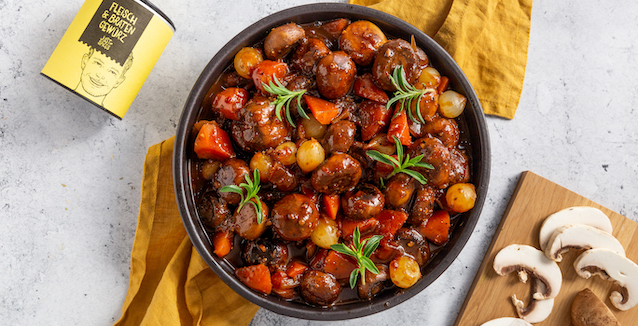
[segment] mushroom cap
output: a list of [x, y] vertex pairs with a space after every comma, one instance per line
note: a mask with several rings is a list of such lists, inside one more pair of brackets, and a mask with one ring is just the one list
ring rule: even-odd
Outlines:
[[531, 324], [523, 320], [523, 319], [511, 317], [501, 317], [503, 318], [499, 318], [491, 320], [480, 325], [483, 326], [532, 326]]
[[572, 248], [579, 249], [606, 248], [625, 256], [625, 251], [621, 243], [612, 235], [594, 227], [582, 224], [576, 224], [563, 226], [557, 229], [550, 238], [544, 252], [547, 257], [557, 262], [562, 261], [562, 254], [568, 251]]
[[605, 248], [597, 248], [588, 250], [583, 253], [575, 260], [574, 265], [577, 274], [582, 277], [588, 279], [593, 275], [597, 275], [606, 280], [613, 280], [621, 288], [620, 291], [612, 291], [609, 298], [612, 304], [618, 309], [624, 311], [634, 307], [638, 302], [638, 265], [624, 256]]
[[[497, 274], [501, 275], [505, 275], [515, 271], [525, 275], [530, 274], [535, 278], [542, 283], [544, 287], [538, 286], [533, 289], [533, 297], [538, 300], [553, 298], [559, 293], [562, 283], [562, 274], [559, 267], [556, 262], [546, 257], [543, 252], [531, 246], [527, 245], [512, 244], [500, 250], [494, 259], [493, 267]], [[525, 281], [522, 277], [520, 281]]]
[[611, 223], [607, 215], [597, 208], [586, 206], [576, 206], [564, 209], [548, 216], [542, 224], [539, 235], [539, 243], [541, 250], [544, 250], [550, 238], [555, 231], [563, 225], [584, 224], [597, 228], [611, 234], [613, 230]]

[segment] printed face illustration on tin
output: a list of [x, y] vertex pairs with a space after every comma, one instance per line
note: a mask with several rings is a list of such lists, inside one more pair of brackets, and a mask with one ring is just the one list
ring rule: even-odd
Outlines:
[[133, 58], [131, 54], [122, 66], [93, 48], [89, 48], [89, 51], [83, 55], [81, 62], [81, 67], [82, 71], [79, 82], [75, 91], [95, 102], [102, 105], [106, 96], [115, 88], [122, 84], [126, 79], [125, 74], [133, 63]]

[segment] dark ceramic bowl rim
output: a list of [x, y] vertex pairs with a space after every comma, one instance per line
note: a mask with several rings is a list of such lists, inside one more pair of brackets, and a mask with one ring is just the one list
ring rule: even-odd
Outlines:
[[[188, 234], [195, 248], [210, 267], [229, 287], [253, 303], [277, 313], [303, 319], [320, 320], [341, 320], [365, 316], [391, 308], [412, 297], [423, 290], [443, 273], [456, 258], [468, 240], [477, 222], [487, 194], [491, 160], [488, 130], [481, 105], [471, 85], [464, 74], [448, 53], [433, 40], [415, 27], [391, 15], [365, 7], [340, 3], [319, 3], [290, 8], [268, 16], [251, 25], [232, 39], [212, 58], [199, 77], [189, 95], [177, 127], [173, 160], [173, 172], [175, 192], [179, 211]], [[253, 291], [234, 277], [232, 266], [212, 253], [210, 240], [206, 234], [196, 212], [191, 186], [189, 164], [187, 150], [192, 150], [189, 140], [192, 126], [199, 112], [205, 94], [234, 56], [239, 48], [253, 45], [265, 37], [271, 28], [292, 21], [300, 23], [334, 19], [341, 17], [357, 20], [363, 19], [372, 21], [389, 35], [406, 39], [414, 35], [418, 44], [430, 57], [431, 62], [444, 75], [448, 76], [454, 89], [469, 98], [464, 114], [469, 127], [474, 160], [472, 170], [472, 181], [477, 187], [478, 196], [474, 207], [455, 228], [449, 241], [424, 270], [425, 276], [412, 287], [390, 293], [386, 292], [368, 302], [358, 302], [328, 307], [314, 307], [296, 302], [289, 302], [274, 296], [266, 296]]]

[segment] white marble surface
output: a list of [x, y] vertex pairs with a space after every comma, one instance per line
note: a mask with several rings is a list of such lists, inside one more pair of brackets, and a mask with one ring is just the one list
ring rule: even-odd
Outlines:
[[[168, 1], [152, 0], [173, 19], [178, 29], [123, 121], [118, 121], [38, 74], [83, 1], [0, 0], [0, 319], [4, 325], [110, 325], [119, 318], [128, 283], [130, 253], [136, 226], [143, 161], [148, 147], [173, 135], [187, 94], [206, 63], [232, 36], [262, 17], [293, 5], [314, 2], [307, 0]], [[338, 324], [345, 325], [380, 324], [411, 324], [452, 325], [521, 172], [528, 169], [638, 222], [638, 56], [638, 3], [628, 1], [534, 0], [526, 81], [515, 120], [487, 117], [492, 143], [492, 178], [484, 211], [472, 237], [458, 258], [440, 278], [415, 298], [383, 313]], [[252, 325], [319, 325], [328, 323], [299, 320], [260, 310]]]

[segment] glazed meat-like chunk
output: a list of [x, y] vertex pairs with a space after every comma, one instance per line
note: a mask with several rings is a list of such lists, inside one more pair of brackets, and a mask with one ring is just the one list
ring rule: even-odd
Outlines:
[[283, 267], [287, 264], [289, 257], [289, 252], [288, 248], [284, 242], [260, 238], [253, 241], [244, 241], [242, 248], [242, 258], [246, 264], [250, 265], [263, 264], [267, 266], [272, 270], [279, 267]]
[[348, 218], [355, 220], [363, 220], [371, 218], [379, 214], [383, 209], [385, 202], [384, 196], [378, 188], [370, 184], [362, 184], [356, 188], [345, 193], [341, 199], [344, 215]]
[[307, 270], [304, 274], [301, 281], [301, 294], [304, 299], [309, 302], [316, 305], [325, 306], [332, 304], [338, 297], [341, 291], [341, 287], [333, 275], [319, 271], [313, 270]]
[[269, 33], [264, 42], [264, 51], [267, 58], [273, 60], [280, 59], [287, 55], [300, 40], [304, 38], [306, 31], [300, 26], [292, 22], [275, 28]]
[[425, 185], [425, 186], [422, 185], [417, 189], [416, 194], [415, 201], [412, 208], [409, 213], [408, 221], [411, 225], [417, 226], [426, 221], [433, 215], [434, 209], [437, 197], [437, 191], [433, 188], [429, 186]]
[[322, 193], [332, 194], [341, 193], [354, 187], [360, 180], [362, 172], [360, 163], [350, 155], [341, 153], [333, 154], [333, 155], [322, 163], [313, 173], [311, 177], [311, 182], [314, 189]]
[[449, 167], [450, 154], [449, 149], [437, 138], [425, 137], [417, 140], [409, 147], [407, 152], [412, 158], [422, 154], [425, 155], [421, 161], [432, 165], [435, 169], [415, 168], [413, 169], [424, 175], [428, 179], [428, 184], [441, 189], [447, 187], [449, 184]]
[[[238, 185], [245, 182], [245, 175], [250, 171], [248, 166], [245, 161], [238, 159], [229, 159], [224, 162], [213, 178], [213, 187], [218, 190], [225, 186], [232, 185]], [[219, 197], [228, 203], [233, 205], [237, 204], [241, 201], [241, 197], [239, 194], [230, 192], [219, 192]]]
[[345, 96], [350, 90], [354, 82], [357, 70], [355, 64], [345, 52], [341, 51], [335, 51], [323, 57], [318, 63], [316, 73], [317, 86], [321, 95], [329, 99], [335, 99]]
[[292, 61], [292, 66], [305, 74], [309, 75], [314, 73], [317, 64], [319, 60], [331, 52], [322, 40], [315, 38], [304, 38], [293, 54]]
[[259, 96], [254, 96], [240, 112], [240, 120], [232, 122], [232, 137], [235, 143], [240, 146], [242, 150], [249, 152], [256, 151], [261, 151], [269, 148], [273, 148], [282, 143], [290, 140], [292, 132], [290, 127], [287, 122], [281, 121], [276, 117], [275, 110], [275, 106], [271, 104], [271, 100], [267, 98]]
[[198, 204], [198, 212], [206, 228], [212, 231], [220, 227], [224, 222], [230, 218], [231, 213], [225, 200], [217, 197], [214, 192], [208, 192], [201, 198]]
[[369, 21], [360, 20], [348, 25], [342, 33], [340, 39], [340, 48], [350, 55], [355, 63], [362, 66], [367, 66], [372, 63], [378, 50], [387, 40], [386, 36], [376, 25]]
[[266, 231], [268, 223], [268, 215], [269, 213], [268, 206], [261, 200], [262, 214], [262, 222], [258, 224], [256, 208], [251, 204], [247, 203], [240, 209], [236, 210], [233, 216], [234, 222], [234, 229], [237, 234], [243, 238], [249, 240], [253, 240], [258, 238]]
[[416, 53], [408, 42], [401, 39], [394, 39], [384, 44], [378, 51], [375, 58], [372, 69], [373, 78], [377, 85], [387, 91], [395, 91], [396, 89], [391, 82], [390, 77], [395, 67], [402, 65], [406, 75], [407, 80], [412, 86], [420, 73], [419, 65], [420, 61]]
[[347, 152], [353, 143], [356, 131], [356, 127], [354, 123], [346, 120], [341, 120], [331, 124], [326, 133], [323, 140], [323, 146], [326, 152], [326, 153], [330, 154], [336, 152]]
[[309, 237], [318, 224], [319, 218], [319, 214], [315, 205], [309, 197], [301, 194], [295, 193], [286, 196], [276, 203], [273, 207], [271, 216], [273, 228], [282, 239], [292, 241], [297, 241], [305, 239]]

